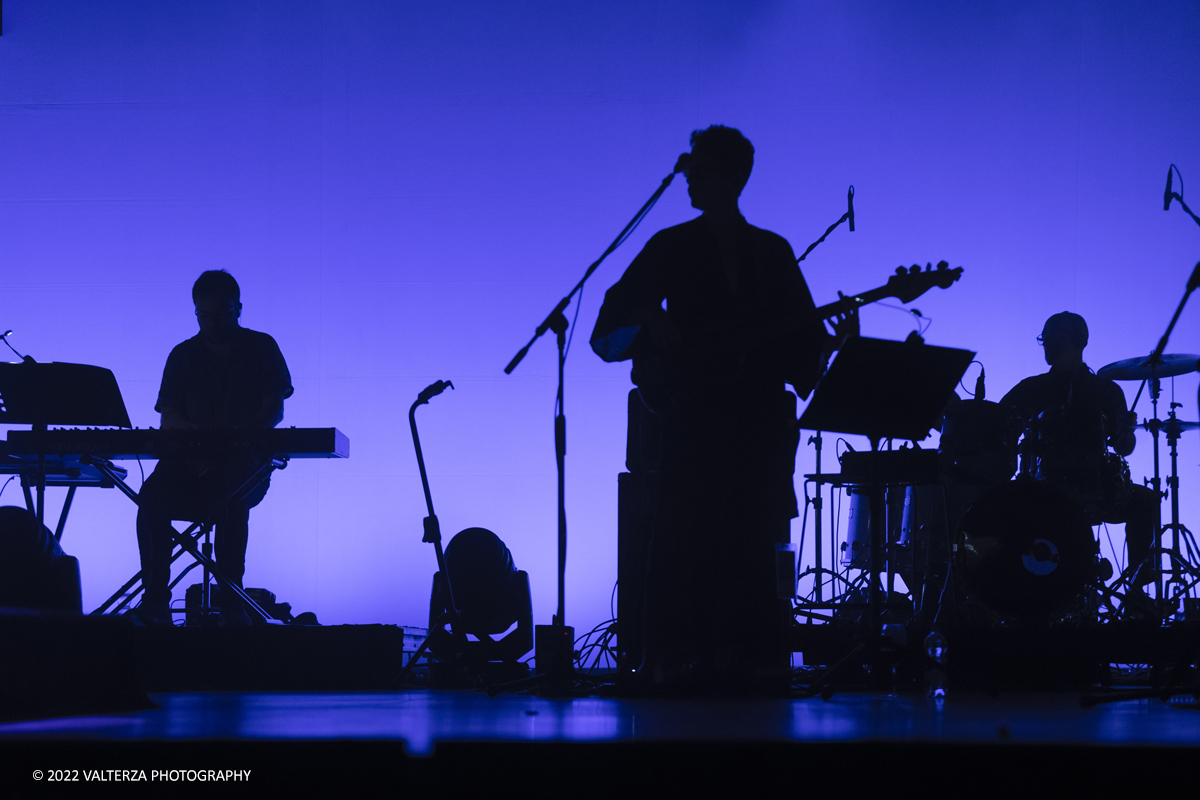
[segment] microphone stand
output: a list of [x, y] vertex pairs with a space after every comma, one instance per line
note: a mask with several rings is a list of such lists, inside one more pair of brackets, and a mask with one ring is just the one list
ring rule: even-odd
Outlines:
[[[1160, 390], [1159, 379], [1153, 376], [1150, 380], [1152, 399], [1154, 403], [1154, 425], [1153, 430], [1155, 475], [1151, 485], [1161, 501], [1159, 467], [1158, 433], [1160, 428], [1166, 428], [1174, 465], [1175, 459], [1175, 443], [1179, 435], [1178, 425], [1171, 426], [1174, 421], [1174, 403], [1171, 409], [1170, 419], [1166, 425], [1158, 425], [1157, 404]], [[1185, 292], [1167, 328], [1149, 359], [1152, 373], [1160, 363], [1173, 330], [1192, 292], [1200, 287], [1200, 261], [1194, 268], [1186, 286]], [[1178, 479], [1173, 467], [1173, 477], [1167, 480], [1172, 492], [1172, 522], [1168, 527], [1173, 531], [1172, 568], [1174, 572], [1181, 526], [1178, 517]], [[1155, 529], [1154, 552], [1161, 561], [1163, 530], [1160, 513]], [[1160, 601], [1164, 599], [1161, 573], [1156, 569], [1156, 586]], [[1189, 213], [1191, 212], [1177, 194], [1173, 194]]]
[[439, 521], [435, 513], [416, 422], [415, 414], [418, 408], [447, 389], [454, 389], [452, 382], [439, 380], [421, 391], [409, 410], [409, 422], [425, 498], [428, 514], [423, 520], [423, 542], [433, 544], [437, 563], [445, 593], [446, 609], [436, 620], [431, 621], [430, 630], [423, 642], [397, 676], [396, 685], [402, 685], [425, 652], [432, 644], [438, 630], [443, 630], [446, 624], [450, 624], [450, 637], [457, 645], [460, 637], [458, 613], [453, 594], [453, 587], [445, 560]]
[[[1164, 352], [1169, 338], [1191, 293], [1200, 287], [1200, 263], [1197, 263], [1188, 281], [1185, 293], [1156, 349], [1152, 354], [1150, 364], [1155, 365], [1160, 363], [1161, 357]], [[1169, 167], [1166, 191], [1164, 197], [1164, 211], [1169, 210], [1170, 204], [1173, 200], [1177, 200], [1185, 212], [1200, 226], [1200, 219], [1190, 208], [1179, 193], [1171, 191], [1172, 179], [1172, 170], [1178, 170], [1173, 164]]]
[[[565, 625], [565, 582], [567, 539], [565, 487], [566, 421], [564, 407], [564, 371], [566, 352], [566, 333], [570, 325], [564, 313], [571, 301], [601, 264], [632, 232], [669, 186], [685, 161], [681, 158], [674, 171], [663, 179], [662, 183], [597, 260], [589, 266], [580, 280], [539, 325], [531, 339], [514, 357], [504, 369], [505, 374], [511, 374], [539, 338], [549, 329], [556, 333], [558, 357], [557, 411], [554, 422], [557, 477], [558, 537], [557, 611], [550, 626], [536, 626], [544, 632], [536, 634], [535, 658], [542, 654], [549, 663], [544, 665], [539, 658], [537, 666], [539, 674], [510, 683], [489, 687], [488, 693], [493, 696], [503, 691], [519, 690], [545, 684], [550, 695], [569, 692], [571, 682], [582, 678], [573, 668], [573, 629]], [[549, 644], [548, 652], [539, 653], [543, 643]]]
[[1187, 283], [1186, 290], [1166, 330], [1151, 357], [1150, 363], [1156, 365], [1160, 363], [1170, 336], [1192, 292], [1200, 287], [1200, 261], [1194, 268], [1193, 272]]

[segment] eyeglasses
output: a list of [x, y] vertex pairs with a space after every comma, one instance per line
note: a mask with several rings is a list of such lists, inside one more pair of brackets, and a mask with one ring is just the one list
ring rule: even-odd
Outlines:
[[212, 320], [218, 320], [232, 316], [238, 309], [240, 304], [235, 303], [221, 310], [204, 310], [196, 309], [195, 314], [196, 318], [201, 321]]

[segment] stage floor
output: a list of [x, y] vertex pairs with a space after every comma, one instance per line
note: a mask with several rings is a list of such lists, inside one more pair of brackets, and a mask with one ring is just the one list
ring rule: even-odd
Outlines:
[[663, 779], [675, 770], [709, 769], [715, 781], [754, 761], [757, 775], [809, 765], [830, 780], [863, 780], [862, 765], [874, 765], [873, 781], [895, 786], [934, 763], [992, 782], [997, 756], [1020, 771], [1053, 767], [1063, 780], [1086, 776], [1108, 780], [1142, 771], [1142, 765], [1194, 759], [1200, 740], [1200, 712], [1153, 700], [1126, 701], [1082, 709], [1075, 694], [954, 695], [939, 705], [920, 697], [842, 694], [828, 700], [674, 700], [586, 698], [558, 699], [464, 691], [407, 691], [391, 693], [152, 693], [157, 710], [0, 724], [0, 741], [13, 778], [28, 787], [33, 768], [198, 768], [215, 764], [256, 770], [258, 788], [287, 778], [292, 786], [308, 771], [327, 787], [332, 763], [355, 763], [357, 776], [385, 763], [400, 784], [445, 785], [445, 780], [469, 780], [471, 765], [495, 770], [499, 762], [536, 770], [538, 764], [553, 763], [561, 770], [613, 769], [622, 764], [653, 763]]
[[162, 708], [138, 712], [0, 724], [0, 740], [54, 738], [97, 740], [269, 740], [274, 741], [387, 740], [401, 742], [410, 755], [430, 755], [439, 742], [635, 742], [648, 741], [725, 742], [733, 741], [794, 742], [913, 741], [967, 743], [997, 742], [1090, 745], [1200, 746], [1200, 711], [1176, 708], [1158, 700], [1135, 700], [1081, 708], [1076, 694], [953, 695], [939, 705], [920, 697], [853, 694], [837, 695], [825, 702], [819, 699], [791, 700], [632, 700], [597, 698], [553, 699], [511, 694], [491, 698], [482, 692], [421, 690], [389, 693], [178, 693], [149, 695]]

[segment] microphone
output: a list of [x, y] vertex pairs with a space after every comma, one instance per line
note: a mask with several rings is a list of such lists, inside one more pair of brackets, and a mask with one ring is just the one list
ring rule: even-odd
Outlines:
[[855, 230], [855, 217], [853, 203], [853, 199], [855, 192], [854, 186], [850, 185], [847, 196], [848, 206], [848, 213], [849, 230], [853, 233]]
[[26, 356], [19, 353], [11, 344], [8, 340], [7, 337], [13, 334], [13, 330], [9, 329], [0, 334], [0, 339], [9, 349], [26, 363], [37, 363], [31, 356]]
[[427, 403], [431, 398], [440, 394], [448, 388], [453, 389], [454, 387], [450, 381], [439, 381], [427, 387], [419, 393], [417, 404], [422, 404]]
[[685, 173], [690, 169], [692, 157], [691, 153], [684, 153], [679, 156], [673, 170], [673, 174], [681, 173], [681, 172]]
[[1166, 186], [1164, 194], [1164, 211], [1170, 210], [1169, 209], [1172, 198], [1172, 166], [1169, 165]]

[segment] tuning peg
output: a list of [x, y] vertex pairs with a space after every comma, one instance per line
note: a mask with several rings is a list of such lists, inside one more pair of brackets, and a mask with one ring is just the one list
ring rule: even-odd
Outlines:
[[896, 268], [896, 274], [899, 275], [905, 275], [906, 273], [906, 269], [904, 266], [900, 266]]
[[943, 260], [938, 262], [937, 269], [942, 270], [948, 269], [949, 263]]

